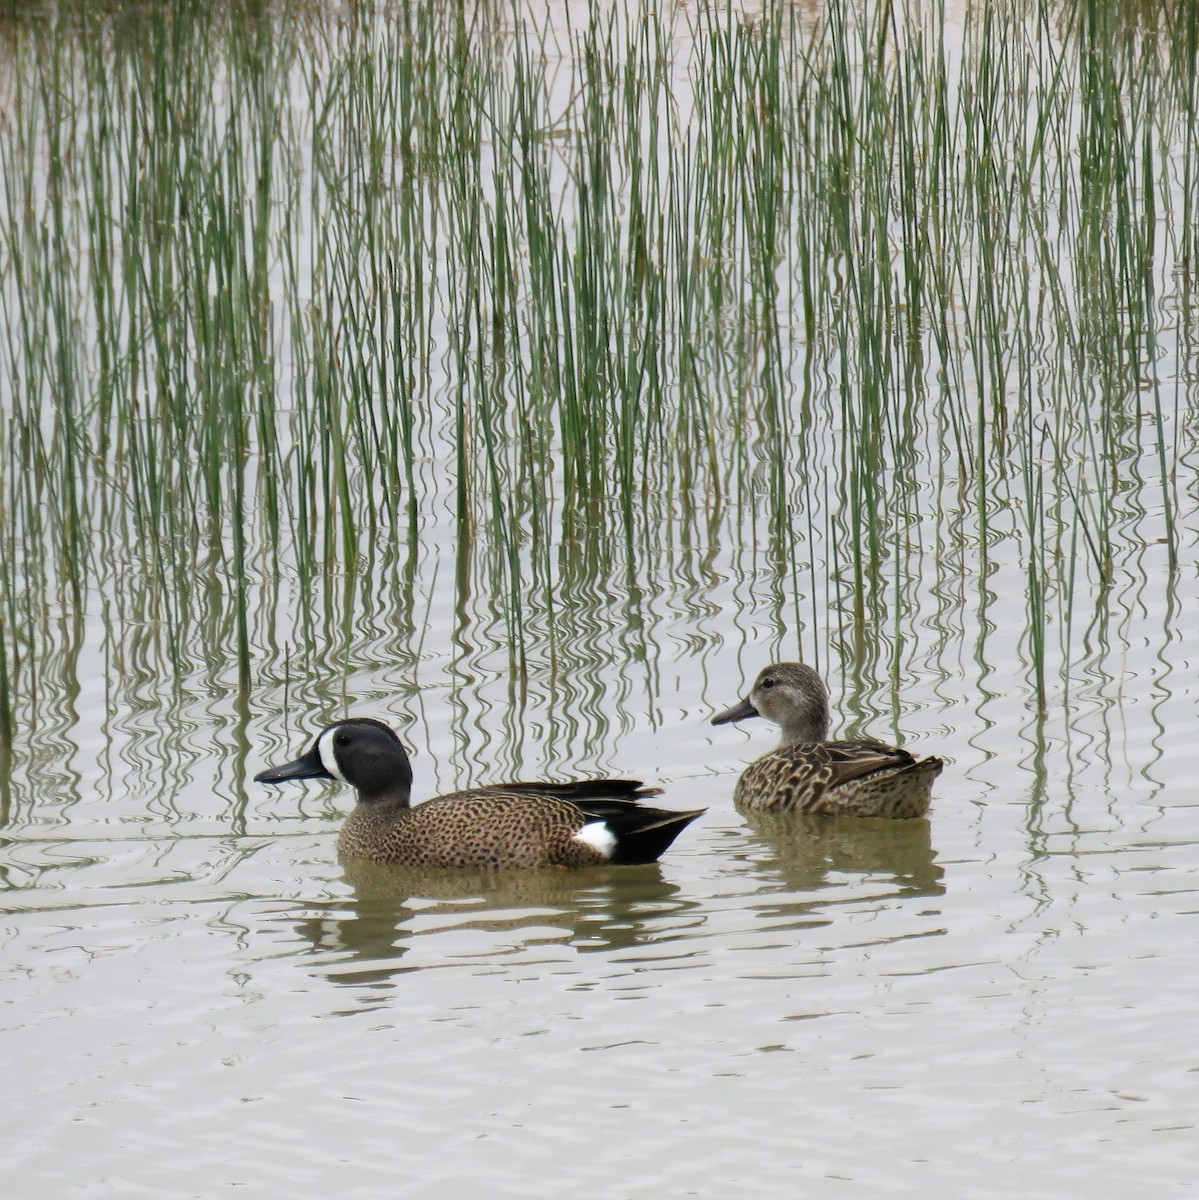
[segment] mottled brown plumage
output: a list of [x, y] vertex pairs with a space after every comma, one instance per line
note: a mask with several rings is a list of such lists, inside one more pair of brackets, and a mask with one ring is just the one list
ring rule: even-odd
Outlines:
[[681, 812], [648, 807], [638, 801], [660, 793], [634, 780], [607, 779], [561, 783], [508, 783], [450, 793], [413, 807], [410, 803], [412, 776], [408, 754], [392, 730], [376, 720], [352, 719], [326, 727], [301, 759], [260, 773], [255, 781], [271, 783], [304, 778], [336, 778], [356, 788], [359, 802], [343, 825], [339, 839], [340, 855], [408, 866], [503, 869], [547, 866], [582, 867], [606, 863], [631, 864], [653, 862], [703, 810]]
[[903, 749], [874, 741], [826, 741], [829, 724], [828, 694], [822, 679], [812, 668], [800, 663], [778, 663], [764, 669], [747, 698], [713, 719], [715, 725], [762, 715], [782, 727], [781, 745], [746, 768], [736, 785], [734, 803], [746, 809], [867, 817], [906, 818], [924, 816], [930, 805], [932, 783], [945, 765], [936, 757], [919, 759]]

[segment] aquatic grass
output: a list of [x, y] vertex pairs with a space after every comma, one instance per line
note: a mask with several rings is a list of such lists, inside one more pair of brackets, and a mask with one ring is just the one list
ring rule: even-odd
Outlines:
[[173, 6], [115, 20], [88, 8], [12, 29], [0, 150], [0, 353], [6, 385], [0, 473], [5, 549], [0, 734], [29, 710], [47, 603], [90, 608], [94, 588], [179, 682], [227, 654], [244, 699], [261, 659], [293, 646], [288, 673], [351, 672], [358, 653], [404, 655], [438, 559], [450, 566], [455, 669], [480, 672], [497, 640], [520, 704], [534, 703], [537, 681], [631, 647], [645, 661], [660, 634], [707, 653], [720, 635], [678, 629], [732, 579], [744, 579], [745, 635], [849, 663], [866, 710], [878, 678], [892, 698], [919, 650], [921, 612], [971, 604], [984, 624], [998, 578], [1023, 601], [1030, 704], [1044, 710], [1065, 692], [1118, 573], [1152, 528], [1170, 572], [1194, 507], [1178, 479], [1194, 381], [1195, 15], [1172, 5], [1155, 28], [1106, 0], [1050, 5], [1008, 0], [970, 10], [959, 43], [947, 39], [944, 9], [830, 2], [814, 21], [781, 3], [750, 19], [718, 4], [681, 15], [656, 4], [568, 11], [562, 28], [520, 6], [355, 8], [339, 20], [290, 8]]

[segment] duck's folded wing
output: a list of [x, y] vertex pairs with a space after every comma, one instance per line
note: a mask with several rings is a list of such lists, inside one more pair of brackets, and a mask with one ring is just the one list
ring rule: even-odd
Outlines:
[[822, 775], [827, 771], [827, 786], [831, 788], [882, 770], [894, 770], [914, 764], [915, 758], [907, 751], [884, 743], [869, 741], [834, 741], [799, 747], [814, 769], [818, 764]]
[[582, 805], [589, 801], [602, 800], [634, 801], [662, 794], [663, 789], [644, 785], [642, 781], [629, 779], [595, 779], [591, 780], [574, 780], [561, 782], [519, 781], [496, 784], [474, 790], [485, 792], [547, 796]]

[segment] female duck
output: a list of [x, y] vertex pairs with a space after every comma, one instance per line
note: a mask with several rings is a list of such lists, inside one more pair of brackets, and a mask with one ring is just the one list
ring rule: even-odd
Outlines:
[[641, 864], [653, 862], [704, 809], [682, 812], [646, 807], [637, 801], [659, 793], [633, 780], [608, 779], [562, 783], [509, 783], [458, 791], [411, 807], [412, 772], [408, 756], [397, 735], [386, 725], [372, 719], [349, 719], [326, 727], [302, 757], [256, 775], [255, 782], [270, 783], [309, 778], [336, 779], [357, 789], [358, 803], [344, 823], [339, 838], [340, 855], [408, 866], [479, 868], [582, 867], [606, 863]]
[[815, 814], [897, 818], [922, 817], [929, 809], [932, 784], [945, 765], [937, 757], [919, 759], [905, 750], [875, 741], [826, 741], [830, 720], [828, 694], [820, 675], [802, 663], [779, 663], [762, 670], [747, 698], [712, 719], [714, 725], [762, 716], [782, 727], [782, 740], [775, 750], [752, 763], [741, 775], [734, 793], [735, 804], [746, 809], [801, 812]]

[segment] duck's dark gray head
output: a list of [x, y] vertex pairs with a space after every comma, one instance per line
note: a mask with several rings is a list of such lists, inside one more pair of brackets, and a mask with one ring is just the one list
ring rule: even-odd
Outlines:
[[774, 663], [759, 674], [748, 696], [742, 701], [714, 717], [711, 723], [717, 725], [761, 716], [781, 726], [783, 732], [782, 743], [823, 741], [827, 738], [829, 722], [828, 694], [822, 679], [816, 671], [802, 663]]
[[397, 799], [407, 803], [411, 791], [412, 775], [409, 759], [404, 747], [395, 733], [383, 723], [369, 718], [354, 718], [332, 724], [322, 731], [305, 754], [289, 763], [263, 771], [254, 777], [257, 783], [274, 783], [307, 778], [336, 779], [355, 788], [361, 802]]

